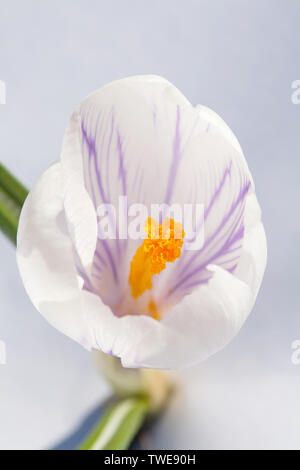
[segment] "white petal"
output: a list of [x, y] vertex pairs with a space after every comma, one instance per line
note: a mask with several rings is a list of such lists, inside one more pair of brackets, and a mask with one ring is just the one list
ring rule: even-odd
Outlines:
[[81, 292], [79, 280], [75, 267], [72, 243], [68, 231], [63, 208], [63, 191], [61, 165], [57, 162], [45, 172], [27, 198], [23, 207], [19, 224], [17, 250], [17, 259], [20, 272], [26, 290], [34, 305], [45, 317], [56, 328], [77, 341], [86, 347], [92, 347], [92, 339], [91, 332], [87, 326], [84, 313], [81, 307]]
[[209, 283], [199, 288], [170, 311], [161, 322], [156, 321], [149, 317], [141, 316], [128, 316], [120, 318], [113, 317], [110, 313], [100, 308], [101, 302], [97, 296], [89, 293], [85, 294], [85, 308], [88, 313], [90, 326], [94, 331], [96, 343], [99, 349], [119, 357], [125, 367], [141, 367], [167, 369], [179, 369], [196, 363], [205, 359], [226, 345], [239, 330], [246, 318], [252, 305], [252, 291], [245, 283], [218, 267], [213, 267], [215, 273]]
[[176, 360], [181, 368], [204, 360], [224, 347], [238, 332], [250, 312], [252, 305], [252, 295], [250, 287], [225, 270], [213, 265], [214, 275], [207, 284], [201, 286], [191, 294], [187, 296], [166, 315], [164, 322], [170, 329], [175, 330], [181, 337], [181, 341], [177, 343], [177, 356]]
[[222, 134], [225, 139], [236, 149], [238, 153], [242, 153], [242, 150], [237, 138], [234, 134], [230, 128], [220, 116], [216, 112], [205, 106], [200, 104], [196, 106], [199, 116], [207, 122], [207, 131], [215, 133]]
[[265, 233], [261, 220], [261, 211], [255, 195], [255, 193], [247, 197], [245, 211], [245, 231], [241, 256], [237, 267], [234, 273], [234, 275], [249, 285], [253, 294], [253, 304], [257, 296], [264, 274], [267, 261], [267, 245]]
[[77, 263], [83, 271], [89, 271], [95, 252], [97, 237], [97, 222], [96, 213], [89, 195], [84, 185], [83, 164], [81, 149], [80, 130], [81, 123], [78, 113], [74, 112], [71, 118], [65, 134], [61, 156], [62, 166], [62, 195], [66, 219], [69, 231], [77, 257]]

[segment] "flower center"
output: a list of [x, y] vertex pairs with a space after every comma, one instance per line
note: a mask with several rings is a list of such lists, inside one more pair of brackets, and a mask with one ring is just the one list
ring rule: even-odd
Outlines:
[[[148, 218], [145, 223], [145, 230], [147, 237], [142, 244], [137, 250], [131, 261], [129, 279], [129, 284], [131, 288], [132, 297], [136, 299], [146, 291], [152, 289], [152, 277], [162, 272], [166, 267], [166, 263], [173, 262], [181, 256], [181, 250], [185, 234], [181, 224], [172, 219], [166, 218], [162, 225], [153, 219]], [[153, 300], [150, 301], [149, 309], [154, 317], [158, 317], [157, 309]]]

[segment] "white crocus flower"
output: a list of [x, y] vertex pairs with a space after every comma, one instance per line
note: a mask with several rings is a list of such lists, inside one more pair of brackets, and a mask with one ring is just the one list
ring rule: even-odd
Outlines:
[[[110, 84], [89, 95], [73, 113], [65, 135], [60, 160], [44, 173], [26, 200], [19, 223], [17, 256], [20, 272], [27, 292], [36, 308], [52, 325], [90, 350], [95, 349], [119, 357], [125, 367], [179, 368], [196, 363], [221, 349], [236, 335], [253, 307], [262, 279], [266, 262], [266, 241], [252, 179], [237, 139], [219, 116], [204, 106], [195, 107], [169, 82], [157, 76], [142, 76], [124, 79]], [[185, 238], [174, 247], [174, 238], [164, 242], [159, 238], [156, 243], [158, 258], [146, 250], [147, 240], [119, 237], [111, 239], [99, 235], [99, 208], [106, 204], [119, 205], [120, 196], [127, 198], [129, 208], [138, 203], [149, 210], [152, 204], [203, 204], [204, 239], [202, 248], [190, 250]], [[158, 230], [160, 222], [156, 220], [153, 227]]]

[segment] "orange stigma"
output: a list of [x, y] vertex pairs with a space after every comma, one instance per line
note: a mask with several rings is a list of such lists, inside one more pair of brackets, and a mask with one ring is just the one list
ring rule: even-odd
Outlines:
[[[168, 218], [161, 225], [149, 217], [145, 223], [145, 230], [147, 237], [138, 249], [132, 259], [130, 267], [129, 282], [133, 298], [136, 299], [146, 291], [152, 289], [152, 277], [165, 269], [168, 262], [173, 262], [181, 256], [181, 250], [183, 243], [183, 239], [185, 235], [181, 224], [173, 220]], [[149, 310], [155, 318], [160, 318], [153, 300], [151, 300], [149, 306]]]

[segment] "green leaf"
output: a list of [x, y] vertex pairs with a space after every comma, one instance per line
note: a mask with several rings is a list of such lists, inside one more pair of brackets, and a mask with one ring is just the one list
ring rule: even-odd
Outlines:
[[7, 237], [16, 245], [17, 231], [21, 209], [24, 202], [28, 194], [28, 192], [20, 182], [0, 163], [0, 228]]
[[149, 401], [145, 398], [141, 397], [135, 397], [131, 398], [126, 398], [111, 406], [94, 430], [81, 447], [80, 450], [124, 450], [128, 449], [132, 441], [141, 427], [150, 409]]

